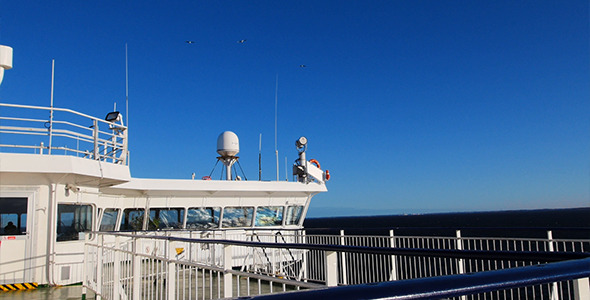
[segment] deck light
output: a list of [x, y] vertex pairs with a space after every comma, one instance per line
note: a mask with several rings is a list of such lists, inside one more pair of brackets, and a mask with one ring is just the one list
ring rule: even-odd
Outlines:
[[296, 147], [299, 149], [305, 147], [307, 143], [307, 138], [303, 136], [299, 138], [296, 142]]
[[114, 122], [118, 120], [120, 113], [121, 112], [116, 111], [115, 112], [111, 112], [106, 115], [105, 120], [109, 122]]

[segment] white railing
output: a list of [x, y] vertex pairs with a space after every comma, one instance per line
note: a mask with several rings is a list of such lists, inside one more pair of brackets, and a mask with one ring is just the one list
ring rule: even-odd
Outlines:
[[[113, 234], [101, 233], [95, 243], [87, 242], [86, 277], [85, 285], [107, 300], [122, 297], [133, 299], [191, 299], [245, 296], [329, 286], [348, 285], [473, 273], [543, 264], [557, 259], [587, 257], [590, 251], [590, 239], [553, 239], [549, 230], [547, 239], [534, 239], [462, 237], [459, 230], [456, 237], [421, 237], [395, 236], [392, 230], [389, 236], [333, 235], [306, 235], [301, 231], [276, 232], [264, 231], [228, 230], [224, 231], [189, 231], [145, 232], [138, 234]], [[462, 299], [576, 299], [579, 281], [569, 280], [462, 297]]]
[[[227, 244], [199, 239], [170, 238], [159, 233], [129, 234], [112, 235], [105, 233], [97, 233], [97, 237], [94, 241], [86, 240], [85, 256], [86, 272], [84, 286], [93, 291], [101, 299], [213, 299], [231, 297], [257, 295], [313, 288], [321, 285], [300, 281], [289, 280], [279, 272], [274, 273], [266, 264], [266, 260], [261, 258], [261, 249], [256, 247]], [[275, 251], [269, 264], [285, 265], [285, 257]], [[236, 266], [236, 261], [240, 261], [240, 267]]]
[[97, 118], [68, 109], [36, 106], [20, 105], [0, 103], [0, 152], [18, 152], [54, 155], [69, 155], [127, 165], [128, 161], [128, 154], [127, 129], [124, 125]]
[[[384, 247], [414, 249], [466, 250], [479, 251], [520, 251], [543, 252], [590, 252], [590, 239], [553, 239], [551, 230], [547, 232], [547, 238], [504, 238], [482, 237], [469, 237], [461, 236], [461, 231], [457, 229], [455, 237], [411, 236], [396, 236], [394, 230], [390, 230], [389, 236], [345, 235], [345, 231], [340, 231], [340, 235], [305, 235], [306, 242], [313, 244], [323, 244], [372, 247]], [[436, 276], [474, 272], [515, 267], [539, 263], [539, 261], [521, 262], [508, 261], [484, 262], [480, 260], [473, 262], [444, 258], [435, 258], [404, 256], [379, 257], [364, 254], [350, 253], [339, 257], [339, 261], [349, 273], [340, 274], [339, 284], [355, 284]], [[365, 273], [359, 272], [364, 268], [354, 268], [355, 265], [373, 266]], [[312, 280], [323, 280], [310, 274]], [[397, 272], [390, 272], [393, 268]]]

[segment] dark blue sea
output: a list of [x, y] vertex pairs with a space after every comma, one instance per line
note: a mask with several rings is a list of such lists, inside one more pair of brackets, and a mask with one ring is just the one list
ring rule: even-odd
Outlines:
[[407, 215], [370, 216], [347, 217], [311, 218], [305, 220], [304, 226], [309, 233], [324, 233], [337, 234], [341, 228], [348, 234], [373, 235], [388, 235], [390, 229], [394, 229], [396, 235], [447, 236], [454, 236], [457, 229], [461, 229], [463, 236], [525, 237], [538, 238], [547, 238], [547, 230], [552, 230], [554, 239], [572, 239], [590, 239], [590, 207], [582, 207], [580, 208], [500, 211], [457, 213], [446, 213]]

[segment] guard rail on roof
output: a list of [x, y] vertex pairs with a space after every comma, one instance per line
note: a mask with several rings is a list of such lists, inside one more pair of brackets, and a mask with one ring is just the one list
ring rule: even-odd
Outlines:
[[126, 165], [128, 164], [128, 146], [127, 127], [122, 124], [121, 117], [114, 114], [113, 120], [109, 121], [87, 115], [73, 110], [60, 108], [0, 103], [0, 152], [25, 153], [31, 153], [45, 155], [67, 155]]

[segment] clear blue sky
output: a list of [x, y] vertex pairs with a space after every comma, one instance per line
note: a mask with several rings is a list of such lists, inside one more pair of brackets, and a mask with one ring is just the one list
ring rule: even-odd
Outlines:
[[327, 193], [315, 196], [310, 215], [442, 212], [590, 206], [590, 80], [589, 1], [111, 1], [0, 1], [0, 43], [14, 47], [14, 68], [6, 73], [0, 92], [1, 102], [49, 106], [51, 59], [56, 59], [55, 105], [102, 117], [117, 101], [119, 109], [125, 106], [125, 44], [128, 43], [131, 171], [133, 177], [166, 178], [189, 178], [194, 171], [198, 178], [209, 174], [215, 163], [216, 137], [224, 130], [233, 130], [241, 139], [241, 164], [250, 180], [258, 178], [258, 142], [262, 133], [263, 179], [275, 180], [274, 132], [275, 80], [278, 73], [278, 144], [281, 180], [285, 178], [285, 155], [290, 166], [296, 158], [294, 142], [301, 134], [309, 138], [308, 157], [317, 159], [332, 174]]

